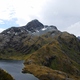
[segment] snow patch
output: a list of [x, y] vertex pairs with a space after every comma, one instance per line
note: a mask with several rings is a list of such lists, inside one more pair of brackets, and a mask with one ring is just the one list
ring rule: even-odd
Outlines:
[[36, 30], [36, 32], [39, 32], [39, 30]]
[[10, 34], [10, 31], [6, 32], [9, 34]]
[[17, 31], [15, 34], [16, 35], [18, 35]]
[[42, 28], [42, 31], [46, 30], [48, 28], [43, 27], [45, 28]]
[[24, 32], [22, 29], [21, 32]]

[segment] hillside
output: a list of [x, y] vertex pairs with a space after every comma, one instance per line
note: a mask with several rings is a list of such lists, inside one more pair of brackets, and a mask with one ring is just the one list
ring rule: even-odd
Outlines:
[[74, 35], [67, 32], [62, 32], [58, 30], [56, 26], [50, 25], [51, 26], [45, 25], [44, 25], [40, 22], [37, 20], [32, 20], [31, 22], [27, 23], [27, 25], [19, 27], [12, 27], [6, 30], [5, 30], [1, 33], [0, 34], [0, 59], [17, 59], [25, 60], [24, 64], [25, 66], [22, 72], [25, 73], [30, 73], [34, 75], [41, 80], [80, 80], [80, 42], [79, 38], [78, 38]]
[[[49, 43], [45, 45], [35, 52], [33, 53], [32, 54], [29, 58], [27, 58], [24, 64], [25, 66], [23, 70], [24, 73], [28, 72], [33, 74], [41, 80], [54, 80], [52, 79], [57, 80], [80, 80], [80, 76], [79, 78], [80, 74], [80, 41], [73, 35], [66, 32], [63, 32], [59, 34], [54, 37], [52, 42]], [[66, 73], [63, 73], [64, 72]]]

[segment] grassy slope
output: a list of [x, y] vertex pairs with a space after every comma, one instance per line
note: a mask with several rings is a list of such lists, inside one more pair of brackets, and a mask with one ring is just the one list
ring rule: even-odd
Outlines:
[[[36, 73], [33, 72], [33, 69], [35, 70], [35, 68], [37, 69], [39, 68], [39, 70], [43, 71], [45, 70], [40, 69], [39, 65], [40, 66], [44, 66], [44, 67], [46, 66], [48, 71], [50, 72], [49, 69], [51, 68], [53, 70], [59, 70], [65, 72], [70, 76], [67, 76], [75, 79], [73, 80], [78, 80], [80, 79], [79, 75], [80, 77], [80, 62], [79, 64], [80, 58], [80, 54], [79, 56], [80, 52], [79, 50], [80, 48], [80, 44], [79, 42], [74, 35], [71, 35], [65, 32], [61, 34], [60, 34], [55, 37], [51, 43], [47, 44], [38, 50], [34, 53], [28, 58], [26, 60], [24, 64], [25, 64], [25, 67], [23, 71], [25, 72], [27, 71], [28, 73], [28, 71], [34, 74], [35, 75], [39, 78], [38, 76], [42, 74], [44, 74], [44, 77], [46, 73], [42, 72], [43, 73], [38, 74], [38, 71], [36, 71]], [[33, 63], [33, 66], [34, 68], [33, 67], [30, 71], [30, 68], [32, 65]], [[42, 79], [40, 80], [44, 80], [46, 79]], [[55, 79], [55, 77], [53, 74], [52, 77], [53, 75]], [[44, 69], [46, 70], [45, 67]], [[51, 78], [50, 80], [52, 80]], [[55, 80], [57, 80], [56, 78]]]

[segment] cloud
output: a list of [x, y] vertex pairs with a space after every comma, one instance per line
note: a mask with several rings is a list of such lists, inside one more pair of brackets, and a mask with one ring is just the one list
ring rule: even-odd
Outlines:
[[0, 28], [0, 33], [4, 30], [6, 29]]
[[80, 21], [80, 7], [79, 9], [80, 5], [80, 0], [49, 0], [47, 4], [45, 4], [41, 12], [42, 20], [46, 25], [46, 23], [49, 24], [53, 24], [57, 26], [58, 27], [60, 28], [58, 29], [64, 30], [66, 27], [71, 25], [75, 23], [76, 22]]
[[68, 32], [73, 33], [77, 36], [80, 36], [80, 21], [68, 27], [67, 30]]
[[4, 0], [1, 0], [0, 3], [0, 19], [5, 20], [10, 20], [14, 18], [17, 18], [17, 22], [16, 23], [20, 24], [18, 25], [23, 25], [27, 23], [29, 21], [36, 18], [39, 18], [39, 14], [41, 11], [42, 7], [46, 0], [11, 0], [13, 1], [7, 0], [8, 1]]
[[[20, 25], [23, 25], [27, 23], [29, 21], [36, 18], [38, 19], [45, 24], [53, 24], [61, 27], [64, 28], [66, 26], [70, 25], [78, 21], [79, 21], [80, 17], [79, 14], [80, 16], [80, 0], [73, 0], [75, 1], [71, 0], [11, 0], [13, 1], [7, 0], [8, 1], [4, 0], [1, 0], [0, 3], [0, 19], [2, 19], [9, 20], [13, 18], [17, 18], [18, 21], [16, 22]], [[61, 26], [65, 26], [63, 27]], [[66, 24], [68, 25], [65, 25]]]
[[9, 0], [5, 1], [7, 0], [0, 0], [0, 19], [5, 20], [9, 20], [13, 18], [12, 15], [13, 17], [14, 10], [12, 6], [11, 1]]
[[15, 12], [15, 17], [16, 17], [18, 21], [16, 22], [20, 25], [23, 25], [27, 23], [28, 21], [32, 21], [31, 20], [36, 18], [39, 19], [41, 10], [42, 10], [42, 7], [44, 3], [46, 0], [20, 0], [19, 2], [15, 0], [14, 0], [13, 4]]
[[4, 24], [4, 21], [2, 20], [0, 20], [0, 24]]

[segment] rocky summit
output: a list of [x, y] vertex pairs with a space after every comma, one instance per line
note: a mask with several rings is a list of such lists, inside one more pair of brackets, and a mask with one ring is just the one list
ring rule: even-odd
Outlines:
[[22, 26], [29, 31], [34, 32], [38, 31], [43, 28], [44, 28], [44, 25], [37, 20], [35, 20], [37, 19], [33, 20], [30, 22], [25, 26]]
[[48, 26], [43, 24], [36, 19], [31, 21], [24, 26], [18, 27], [12, 27], [6, 30], [5, 30], [1, 33], [0, 34], [0, 59], [20, 59], [25, 60], [24, 65], [26, 67], [24, 67], [22, 72], [25, 73], [30, 73], [32, 74], [41, 80], [80, 80], [80, 39], [78, 38], [74, 35], [67, 32], [62, 32], [58, 30], [56, 26], [52, 25]]
[[12, 27], [8, 29], [3, 31], [1, 34], [11, 34], [18, 35], [18, 34], [23, 32], [24, 34], [25, 32], [32, 33], [37, 33], [38, 32], [43, 33], [41, 31], [45, 32], [46, 30], [48, 32], [53, 30], [57, 30], [57, 27], [52, 25], [51, 26], [45, 25], [42, 24], [42, 23], [35, 19], [36, 20], [33, 20], [28, 23], [27, 24], [27, 25], [19, 27]]

